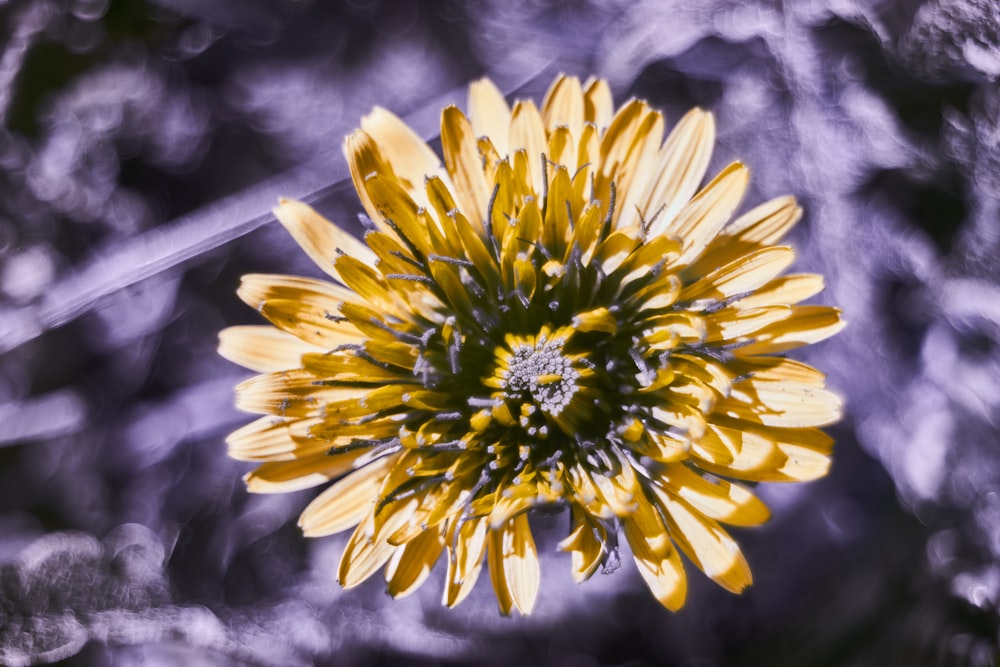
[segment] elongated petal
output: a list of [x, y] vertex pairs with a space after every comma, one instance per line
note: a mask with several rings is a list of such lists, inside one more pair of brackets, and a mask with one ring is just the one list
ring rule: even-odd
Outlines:
[[393, 559], [386, 573], [389, 594], [395, 598], [401, 598], [413, 592], [426, 580], [444, 547], [444, 536], [442, 530], [426, 530], [395, 554], [399, 557]]
[[327, 274], [339, 280], [339, 276], [332, 263], [340, 251], [367, 262], [374, 262], [375, 256], [362, 242], [321, 216], [314, 210], [304, 203], [289, 199], [281, 199], [278, 206], [273, 210], [274, 214], [313, 261]]
[[707, 519], [684, 501], [669, 494], [657, 491], [657, 497], [665, 512], [668, 527], [674, 540], [691, 560], [707, 575], [728, 591], [739, 593], [753, 582], [748, 564], [735, 541], [711, 519]]
[[303, 354], [320, 351], [321, 349], [271, 326], [254, 325], [228, 327], [219, 333], [219, 354], [229, 360], [253, 371], [265, 373], [298, 367]]
[[428, 206], [424, 184], [425, 177], [434, 176], [447, 179], [447, 175], [434, 151], [407, 125], [392, 113], [380, 107], [376, 107], [361, 120], [361, 127], [379, 147], [383, 157], [392, 167], [393, 173], [407, 193], [421, 206]]
[[394, 461], [396, 457], [387, 457], [376, 461], [338, 481], [314, 499], [301, 514], [298, 523], [306, 536], [320, 536], [333, 534], [347, 529], [360, 522], [371, 510], [377, 498], [377, 492], [386, 471]]
[[680, 239], [682, 246], [682, 253], [677, 262], [678, 267], [689, 263], [702, 253], [706, 246], [718, 233], [726, 223], [742, 199], [748, 182], [749, 172], [742, 164], [734, 163], [725, 169], [694, 198], [677, 216], [665, 233]]
[[324, 452], [316, 454], [299, 456], [295, 460], [266, 463], [244, 477], [249, 492], [256, 493], [283, 493], [297, 491], [317, 486], [351, 471], [355, 460], [364, 452], [352, 452], [348, 454], [329, 456]]
[[478, 137], [489, 136], [500, 157], [504, 157], [510, 152], [509, 135], [511, 116], [510, 109], [500, 90], [488, 79], [484, 78], [470, 84], [468, 101], [469, 109], [469, 115], [474, 135]]
[[441, 116], [441, 138], [446, 167], [454, 183], [454, 193], [463, 212], [470, 222], [480, 228], [485, 217], [487, 204], [490, 197], [490, 189], [485, 176], [474, 133], [468, 119], [455, 107], [447, 107]]

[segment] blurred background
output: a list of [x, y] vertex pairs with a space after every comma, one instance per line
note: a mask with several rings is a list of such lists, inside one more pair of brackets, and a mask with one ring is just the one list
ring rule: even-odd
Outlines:
[[[1000, 8], [990, 0], [617, 0], [418, 2], [411, 0], [0, 0], [0, 665], [268, 665], [843, 666], [983, 666], [996, 664], [1000, 575]], [[510, 95], [539, 98], [555, 73], [607, 77], [619, 101], [642, 96], [667, 113], [669, 126], [693, 104], [714, 110], [720, 133], [715, 166], [740, 158], [753, 169], [748, 205], [791, 192], [807, 212], [791, 239], [799, 251], [798, 269], [827, 275], [825, 301], [842, 307], [851, 325], [838, 336], [798, 355], [824, 370], [848, 404], [830, 477], [806, 485], [760, 487], [775, 516], [763, 529], [738, 530], [757, 583], [739, 598], [692, 572], [688, 607], [676, 615], [659, 608], [630, 564], [578, 587], [569, 578], [568, 557], [553, 551], [567, 517], [539, 517], [543, 593], [531, 618], [500, 618], [486, 576], [457, 611], [440, 607], [441, 570], [412, 597], [392, 603], [377, 577], [345, 594], [334, 581], [343, 538], [304, 540], [293, 521], [312, 493], [249, 497], [240, 479], [249, 466], [227, 459], [223, 437], [250, 418], [233, 409], [232, 386], [247, 373], [215, 356], [217, 330], [259, 320], [233, 294], [242, 272], [317, 273], [268, 212], [279, 195], [305, 198], [350, 229], [360, 209], [339, 150], [342, 138], [375, 103], [390, 108], [432, 140], [440, 107], [464, 101], [467, 81], [488, 74]]]

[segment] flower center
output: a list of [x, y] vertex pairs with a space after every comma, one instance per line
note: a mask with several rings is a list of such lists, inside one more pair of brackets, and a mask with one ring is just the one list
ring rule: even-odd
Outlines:
[[534, 343], [522, 342], [513, 345], [506, 360], [506, 368], [498, 368], [497, 376], [500, 381], [500, 387], [506, 398], [524, 400], [530, 398], [537, 407], [553, 417], [559, 415], [578, 391], [577, 381], [581, 375], [573, 366], [572, 360], [563, 355], [563, 340], [541, 334]]

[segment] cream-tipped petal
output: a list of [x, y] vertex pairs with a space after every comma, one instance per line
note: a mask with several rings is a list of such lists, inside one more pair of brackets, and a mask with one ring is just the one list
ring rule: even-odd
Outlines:
[[735, 540], [715, 522], [695, 510], [686, 502], [665, 492], [656, 490], [657, 499], [665, 512], [665, 518], [672, 538], [699, 569], [725, 589], [737, 593], [741, 592], [753, 582], [748, 564]]
[[541, 196], [545, 188], [544, 174], [542, 160], [547, 148], [547, 141], [542, 117], [532, 101], [517, 101], [512, 110], [510, 134], [510, 149], [512, 153], [521, 150], [525, 152], [528, 181], [532, 194], [537, 197]]
[[478, 229], [482, 227], [490, 194], [490, 189], [485, 176], [474, 133], [468, 119], [458, 108], [451, 106], [443, 111], [441, 121], [441, 143], [447, 169], [454, 184], [453, 192], [465, 216]]
[[294, 492], [320, 485], [351, 471], [354, 463], [361, 452], [331, 456], [327, 455], [325, 451], [318, 454], [305, 455], [290, 461], [273, 462], [265, 463], [244, 477], [249, 492], [266, 494]]
[[677, 266], [684, 266], [690, 263], [702, 253], [706, 246], [719, 232], [728, 221], [742, 199], [749, 179], [749, 170], [740, 163], [733, 163], [726, 168], [701, 191], [692, 200], [677, 216], [665, 233], [680, 240], [683, 251], [676, 263]]
[[339, 276], [333, 265], [335, 258], [342, 252], [368, 262], [374, 262], [374, 254], [359, 240], [319, 214], [308, 205], [298, 201], [282, 198], [272, 211], [278, 219], [312, 260], [327, 274], [339, 280]]
[[714, 118], [711, 113], [695, 108], [688, 112], [673, 129], [658, 154], [658, 163], [644, 196], [639, 203], [645, 219], [650, 226], [649, 233], [653, 236], [664, 234], [669, 230], [676, 216], [697, 191], [705, 176], [715, 143], [715, 129]]
[[379, 147], [383, 157], [391, 166], [393, 173], [407, 193], [421, 206], [428, 206], [424, 184], [426, 178], [432, 176], [446, 179], [447, 175], [434, 151], [407, 125], [395, 115], [380, 107], [376, 107], [361, 120], [361, 129], [369, 135]]
[[536, 549], [526, 513], [522, 513], [510, 520], [504, 528], [503, 537], [503, 564], [504, 574], [513, 603], [523, 615], [530, 614], [536, 601], [540, 578], [540, 568]]
[[220, 331], [218, 352], [223, 357], [232, 362], [259, 373], [273, 372], [298, 367], [303, 354], [322, 350], [272, 326], [264, 325], [244, 325], [231, 327]]
[[482, 78], [470, 84], [468, 100], [469, 114], [473, 132], [476, 138], [485, 136], [489, 137], [493, 145], [501, 158], [505, 157], [510, 151], [509, 136], [511, 116], [511, 111], [502, 93], [490, 79]]
[[389, 595], [397, 599], [408, 595], [414, 591], [426, 580], [444, 547], [444, 536], [441, 530], [430, 529], [424, 531], [395, 554], [386, 572]]
[[359, 523], [372, 509], [378, 497], [377, 493], [386, 472], [397, 459], [394, 455], [377, 460], [343, 478], [325, 490], [311, 502], [301, 513], [298, 524], [305, 535], [313, 537], [333, 534], [347, 529]]
[[584, 87], [585, 120], [595, 125], [602, 132], [609, 126], [614, 114], [614, 105], [611, 90], [607, 82], [602, 79], [590, 79]]
[[541, 109], [547, 133], [551, 134], [556, 128], [562, 126], [567, 127], [571, 136], [577, 140], [582, 134], [582, 130], [585, 118], [585, 106], [582, 87], [577, 77], [564, 75], [556, 78], [546, 94]]

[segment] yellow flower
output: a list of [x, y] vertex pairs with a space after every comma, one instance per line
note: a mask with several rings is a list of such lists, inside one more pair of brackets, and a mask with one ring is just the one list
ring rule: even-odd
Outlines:
[[614, 557], [620, 529], [651, 592], [670, 610], [683, 606], [687, 588], [680, 552], [718, 584], [737, 593], [752, 582], [740, 548], [720, 524], [748, 526], [767, 520], [767, 508], [741, 482], [811, 480], [827, 473], [832, 441], [817, 428], [839, 419], [840, 403], [817, 370], [779, 355], [827, 337], [842, 328], [838, 310], [799, 303], [823, 289], [818, 274], [781, 275], [795, 257], [791, 247], [776, 245], [802, 214], [792, 197], [774, 199], [729, 222], [747, 186], [748, 169], [734, 162], [700, 190], [714, 141], [713, 116], [696, 108], [683, 117], [664, 141], [664, 118], [642, 101], [632, 100], [615, 112], [607, 83], [559, 76], [539, 109], [528, 100], [510, 106], [487, 79], [471, 84], [468, 117], [453, 106], [442, 111], [443, 167], [435, 153], [397, 117], [377, 107], [344, 143], [351, 174], [370, 221], [363, 244], [300, 202], [281, 200], [274, 214], [332, 281], [280, 275], [246, 275], [238, 294], [274, 325], [234, 327], [221, 332], [220, 354], [261, 374], [236, 387], [238, 408], [264, 415], [227, 439], [232, 457], [262, 464], [246, 478], [250, 492], [290, 492], [337, 480], [310, 503], [298, 522], [308, 537], [354, 529], [339, 566], [339, 582], [349, 589], [383, 568], [390, 594], [399, 597], [417, 589], [439, 558], [447, 563], [444, 603], [453, 607], [470, 593], [485, 560], [502, 613], [532, 611], [541, 576], [528, 511], [539, 506], [568, 506], [572, 529], [559, 548], [570, 552], [573, 576], [581, 582]]

